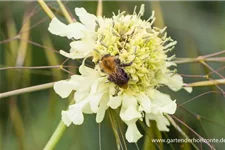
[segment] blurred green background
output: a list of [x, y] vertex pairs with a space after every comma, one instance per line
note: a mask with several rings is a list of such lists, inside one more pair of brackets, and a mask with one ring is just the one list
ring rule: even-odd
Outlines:
[[[185, 2], [129, 1], [103, 1], [103, 14], [107, 17], [111, 17], [113, 12], [117, 13], [119, 9], [128, 13], [132, 14], [135, 6], [139, 6], [144, 3], [146, 9], [143, 19], [148, 19], [151, 13], [155, 9], [156, 19], [155, 25], [159, 27], [167, 26], [168, 35], [179, 42], [171, 54], [175, 53], [177, 57], [195, 57], [225, 50], [225, 2], [220, 1], [198, 2]], [[50, 50], [69, 50], [69, 40], [52, 35], [47, 30], [50, 19], [41, 8], [37, 2], [8, 2], [0, 1], [0, 62], [1, 68], [12, 66], [50, 66], [59, 65], [66, 59], [57, 53]], [[45, 90], [0, 99], [0, 150], [38, 150], [42, 149], [54, 131], [61, 117], [61, 110], [66, 109], [71, 97], [67, 99], [62, 99], [54, 93], [54, 89], [50, 88]], [[212, 138], [225, 138], [225, 98], [220, 94], [211, 93], [196, 99], [186, 104], [182, 107], [179, 107], [175, 115], [203, 137], [207, 139]], [[117, 150], [116, 140], [118, 140], [130, 150], [143, 149], [182, 149], [194, 149], [190, 144], [179, 143], [169, 144], [159, 144], [151, 143], [150, 138], [180, 138], [181, 134], [172, 127], [170, 133], [162, 133], [162, 135], [154, 128], [154, 122], [151, 129], [143, 128], [143, 124], [138, 123], [138, 126], [144, 137], [137, 142], [138, 148], [135, 144], [123, 143], [123, 136], [115, 137], [109, 117], [109, 111], [100, 126], [101, 130], [101, 142], [102, 150]], [[22, 88], [56, 81], [68, 78], [69, 74], [57, 68], [51, 69], [16, 69], [0, 70], [0, 93]], [[86, 115], [85, 120], [83, 125], [77, 126], [72, 125], [68, 128], [56, 147], [56, 150], [99, 150], [99, 126], [95, 121], [95, 115]], [[175, 93], [171, 93], [171, 97], [176, 100], [180, 104], [192, 98], [205, 92], [219, 90], [215, 85], [208, 87], [196, 87], [191, 94], [182, 91]], [[178, 69], [179, 74], [196, 75], [205, 75], [211, 71], [199, 63], [179, 64]], [[63, 1], [66, 7], [75, 18], [74, 7], [83, 7], [90, 13], [96, 14], [97, 5], [97, 1]], [[57, 2], [47, 2], [47, 3], [59, 19], [67, 23], [60, 10]], [[65, 64], [75, 66], [67, 69], [75, 73], [80, 62], [70, 60]], [[126, 128], [114, 114], [114, 120], [115, 126], [120, 126], [123, 134]], [[212, 68], [217, 69], [225, 66], [224, 62], [208, 63]], [[189, 83], [206, 79], [196, 77], [192, 78], [183, 77], [185, 82]], [[196, 135], [185, 127], [178, 123], [185, 132], [191, 138], [197, 138]], [[221, 150], [225, 148], [225, 143], [211, 143], [212, 145]], [[210, 149], [205, 143], [194, 143], [201, 149]], [[21, 30], [22, 26], [21, 39], [12, 40]], [[217, 75], [209, 76], [215, 79], [222, 78]], [[220, 74], [225, 76], [225, 71], [221, 69]], [[219, 87], [224, 90], [224, 85]], [[161, 89], [168, 93], [167, 89]], [[36, 46], [33, 42], [40, 44]]]

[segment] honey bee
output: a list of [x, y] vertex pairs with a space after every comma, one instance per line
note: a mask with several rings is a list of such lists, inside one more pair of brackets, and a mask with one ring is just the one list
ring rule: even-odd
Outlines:
[[109, 55], [111, 54], [107, 54], [102, 57], [100, 62], [99, 63], [101, 70], [108, 75], [108, 80], [114, 83], [120, 87], [120, 88], [127, 89], [128, 87], [128, 82], [130, 78], [126, 72], [124, 71], [123, 67], [130, 66], [133, 62], [134, 60], [129, 63], [125, 64], [121, 64], [120, 59], [114, 56]]

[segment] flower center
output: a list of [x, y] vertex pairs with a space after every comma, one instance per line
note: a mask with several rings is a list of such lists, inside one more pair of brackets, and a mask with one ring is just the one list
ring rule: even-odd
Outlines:
[[[98, 18], [99, 25], [96, 31], [96, 45], [93, 52], [93, 62], [98, 63], [96, 62], [101, 62], [100, 67], [103, 67], [103, 71], [108, 74], [109, 80], [113, 82], [120, 87], [124, 87], [120, 85], [128, 86], [128, 90], [136, 91], [135, 93], [143, 92], [150, 87], [154, 87], [159, 85], [159, 81], [157, 80], [163, 72], [166, 67], [165, 63], [167, 59], [166, 52], [167, 48], [163, 45], [167, 42], [172, 40], [170, 38], [166, 37], [166, 33], [163, 37], [159, 37], [164, 30], [152, 27], [152, 22], [145, 21], [141, 20], [139, 15], [136, 14], [124, 16], [122, 12], [116, 16], [114, 15], [112, 19], [102, 18]], [[108, 71], [106, 66], [114, 66], [112, 70]], [[103, 57], [104, 59], [105, 66], [101, 65], [103, 64]], [[112, 79], [112, 78], [116, 78], [116, 81]], [[123, 82], [120, 84], [117, 82]], [[129, 85], [125, 85], [126, 82]], [[108, 55], [109, 57], [104, 57]]]

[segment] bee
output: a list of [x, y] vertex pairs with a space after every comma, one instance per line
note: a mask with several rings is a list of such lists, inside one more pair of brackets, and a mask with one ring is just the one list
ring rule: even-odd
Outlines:
[[130, 66], [133, 62], [134, 60], [129, 63], [125, 64], [123, 64], [119, 61], [121, 60], [115, 56], [111, 56], [110, 54], [107, 54], [102, 57], [100, 62], [99, 63], [101, 70], [108, 75], [108, 80], [116, 84], [117, 85], [121, 88], [126, 89], [128, 88], [128, 82], [130, 79], [130, 78], [126, 72], [124, 71], [123, 67]]

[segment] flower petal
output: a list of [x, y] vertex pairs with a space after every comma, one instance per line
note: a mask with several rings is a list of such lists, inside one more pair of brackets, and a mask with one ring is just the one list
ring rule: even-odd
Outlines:
[[151, 112], [155, 114], [160, 114], [164, 113], [173, 114], [175, 113], [177, 107], [175, 99], [173, 102], [171, 99], [169, 95], [159, 92], [158, 90], [152, 89], [151, 91], [150, 89], [148, 94], [151, 98], [152, 104], [152, 110]]
[[63, 98], [65, 98], [69, 96], [73, 89], [73, 86], [68, 82], [70, 81], [61, 80], [63, 81], [59, 81], [55, 83], [53, 89], [54, 87], [55, 92]]
[[167, 85], [171, 90], [176, 91], [180, 90], [183, 86], [183, 79], [180, 75], [176, 74], [172, 75], [172, 73], [169, 73], [169, 75], [168, 73], [164, 79], [162, 79], [161, 83]]
[[176, 100], [175, 100], [171, 102], [166, 105], [165, 104], [162, 108], [161, 106], [161, 112], [163, 112], [169, 114], [174, 114], [176, 110], [177, 107]]
[[84, 120], [84, 116], [83, 115], [82, 110], [81, 110], [78, 108], [77, 108], [73, 115], [72, 120], [72, 122], [76, 125], [81, 125], [82, 124]]
[[83, 76], [89, 76], [90, 78], [90, 76], [94, 78], [100, 77], [99, 76], [99, 72], [98, 72], [95, 70], [91, 68], [85, 66], [84, 63], [84, 61], [80, 67], [79, 66], [79, 71], [82, 75]]
[[93, 31], [95, 30], [96, 22], [95, 22], [97, 19], [95, 15], [91, 14], [90, 14], [83, 8], [75, 8], [75, 12], [76, 14], [79, 18], [82, 23], [88, 28], [92, 31]]
[[147, 117], [149, 121], [149, 118], [151, 120], [155, 120], [157, 125], [157, 127], [159, 130], [160, 131], [167, 131], [168, 133], [169, 129], [167, 126], [171, 125], [170, 124], [167, 118], [163, 115], [158, 115], [150, 114], [146, 114], [146, 119]]
[[121, 104], [122, 100], [122, 96], [114, 96], [116, 97], [110, 96], [110, 99], [108, 103], [106, 104], [109, 106], [113, 109], [114, 109], [118, 108]]
[[79, 53], [84, 53], [82, 54], [87, 55], [93, 50], [95, 43], [94, 45], [94, 41], [91, 39], [83, 39], [85, 40], [75, 41], [74, 41], [70, 43], [71, 49], [70, 53], [76, 53], [74, 52]]
[[151, 111], [151, 101], [148, 96], [143, 93], [140, 93], [138, 97], [138, 102], [139, 100], [141, 109], [143, 109], [146, 113], [150, 113]]
[[82, 111], [82, 107], [81, 109], [80, 105], [76, 104], [72, 105], [68, 108], [70, 109], [66, 111], [62, 111], [62, 120], [64, 123], [64, 125], [65, 123], [68, 127], [71, 123], [72, 122], [77, 125], [79, 125], [83, 123], [84, 119], [84, 117]]
[[71, 42], [70, 45], [71, 46], [70, 53], [68, 53], [62, 50], [60, 50], [60, 54], [66, 57], [73, 59], [83, 58], [91, 56], [91, 51], [93, 50], [94, 46], [94, 42], [90, 39], [88, 40], [84, 40]]
[[59, 21], [56, 17], [52, 19], [49, 25], [48, 30], [53, 34], [62, 36], [66, 36], [68, 34], [64, 33], [67, 31], [67, 25], [66, 25], [60, 21]]
[[189, 93], [191, 93], [193, 89], [192, 87], [184, 87], [183, 89], [187, 91]]
[[137, 101], [136, 97], [129, 95], [124, 93], [123, 95], [123, 99], [122, 104], [123, 109], [126, 109], [132, 105], [132, 106], [136, 107], [137, 105]]
[[125, 136], [129, 143], [137, 142], [142, 136], [138, 129], [137, 130], [136, 122], [132, 121], [134, 122], [131, 122], [127, 124], [128, 126], [128, 128], [126, 132]]
[[98, 110], [99, 103], [104, 93], [94, 93], [96, 94], [89, 95], [88, 100], [89, 98], [90, 103], [90, 107], [93, 112], [96, 113]]
[[74, 94], [74, 100], [77, 102], [79, 102], [85, 98], [88, 94], [88, 92], [86, 91], [76, 91]]
[[137, 110], [134, 106], [130, 106], [130, 107], [127, 108], [129, 109], [122, 109], [120, 113], [120, 116], [123, 121], [130, 121], [138, 119], [142, 117], [141, 113], [138, 111]]
[[53, 34], [58, 35], [63, 37], [67, 36], [67, 38], [72, 39], [70, 38], [80, 39], [84, 37], [84, 33], [83, 33], [86, 29], [86, 27], [80, 23], [76, 22], [77, 23], [72, 23], [68, 25], [66, 25], [60, 21], [56, 18], [56, 17], [52, 19], [49, 25], [48, 30]]
[[70, 120], [69, 116], [69, 112], [67, 111], [62, 111], [61, 114], [62, 116], [62, 120], [65, 125], [68, 126], [70, 125], [72, 121]]
[[107, 111], [108, 105], [107, 107], [108, 100], [109, 98], [107, 94], [105, 94], [101, 100], [98, 111], [97, 110], [96, 121], [98, 123], [102, 122], [102, 119], [103, 121], [105, 114], [106, 109]]

